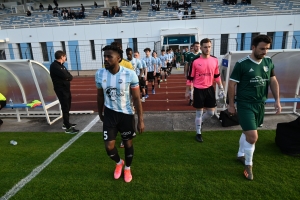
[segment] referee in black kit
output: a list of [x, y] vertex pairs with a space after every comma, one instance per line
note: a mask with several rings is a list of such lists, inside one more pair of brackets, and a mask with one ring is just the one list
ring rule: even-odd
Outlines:
[[69, 121], [69, 113], [71, 106], [71, 100], [70, 81], [72, 81], [73, 77], [63, 64], [66, 60], [66, 53], [60, 50], [55, 52], [55, 59], [56, 59], [50, 66], [50, 75], [53, 83], [54, 89], [55, 92], [59, 100], [62, 109], [63, 117], [63, 124], [62, 129], [65, 129], [65, 133], [74, 134], [78, 133], [80, 131], [75, 129], [76, 124], [71, 124]]

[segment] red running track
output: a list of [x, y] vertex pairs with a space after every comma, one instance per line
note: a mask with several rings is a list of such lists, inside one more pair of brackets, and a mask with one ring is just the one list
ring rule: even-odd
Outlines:
[[[146, 102], [142, 103], [143, 109], [145, 111], [183, 111], [194, 110], [193, 106], [188, 106], [188, 101], [184, 98], [186, 86], [185, 87], [186, 80], [183, 74], [172, 74], [167, 80], [166, 82], [160, 82], [161, 86], [159, 89], [156, 82], [155, 87], [156, 94], [152, 94], [152, 87], [149, 83], [148, 90], [149, 98], [146, 99]], [[97, 107], [96, 100], [97, 90], [95, 85], [95, 81], [94, 77], [75, 77], [71, 83], [72, 101], [72, 105], [71, 110], [74, 111], [92, 110], [97, 112]]]

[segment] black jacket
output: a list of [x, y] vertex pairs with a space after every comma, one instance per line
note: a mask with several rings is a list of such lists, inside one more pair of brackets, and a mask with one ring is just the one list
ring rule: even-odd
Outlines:
[[69, 90], [70, 88], [70, 81], [72, 81], [73, 77], [63, 64], [60, 63], [55, 60], [50, 66], [50, 75], [53, 83], [54, 89], [65, 89]]

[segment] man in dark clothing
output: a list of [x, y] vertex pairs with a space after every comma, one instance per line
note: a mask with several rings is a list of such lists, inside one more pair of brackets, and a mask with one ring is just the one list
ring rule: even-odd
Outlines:
[[73, 128], [77, 125], [75, 124], [71, 124], [69, 121], [69, 113], [71, 106], [71, 96], [70, 85], [70, 81], [72, 81], [73, 77], [66, 68], [63, 64], [66, 60], [66, 54], [62, 51], [58, 50], [60, 51], [56, 51], [55, 55], [55, 59], [56, 59], [50, 66], [50, 75], [53, 83], [54, 89], [55, 92], [59, 100], [61, 107], [63, 115], [63, 123], [62, 129], [65, 129], [65, 133], [74, 134], [78, 133], [80, 131]]

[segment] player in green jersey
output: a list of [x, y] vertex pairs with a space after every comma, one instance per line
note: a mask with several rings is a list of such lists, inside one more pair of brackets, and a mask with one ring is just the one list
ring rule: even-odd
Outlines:
[[181, 53], [179, 49], [176, 49], [175, 54], [176, 69], [179, 70], [180, 69], [181, 57], [182, 57]]
[[235, 114], [236, 111], [234, 101], [237, 101], [237, 111], [239, 115], [239, 121], [243, 131], [239, 141], [239, 149], [237, 159], [245, 165], [244, 174], [247, 179], [253, 180], [252, 165], [253, 167], [253, 155], [255, 148], [255, 144], [258, 138], [257, 127], [263, 123], [265, 103], [268, 93], [268, 87], [270, 86], [271, 91], [275, 99], [275, 103], [274, 106], [278, 115], [281, 111], [281, 108], [279, 96], [279, 85], [274, 72], [274, 66], [270, 57], [266, 56], [272, 42], [272, 39], [266, 35], [259, 35], [253, 38], [251, 46], [252, 50], [252, 54], [238, 61], [235, 66], [230, 77], [228, 90], [229, 100], [229, 106], [228, 110], [231, 114]]
[[[200, 43], [198, 42], [194, 42], [191, 47], [191, 52], [187, 53], [185, 59], [185, 64], [184, 71], [186, 78], [188, 77], [188, 74], [190, 70], [190, 65], [191, 63], [194, 59], [195, 58], [201, 54], [200, 49]], [[190, 98], [189, 105], [193, 105], [193, 85], [192, 81], [187, 79], [187, 80], [186, 85], [186, 92], [185, 96], [186, 98]]]

